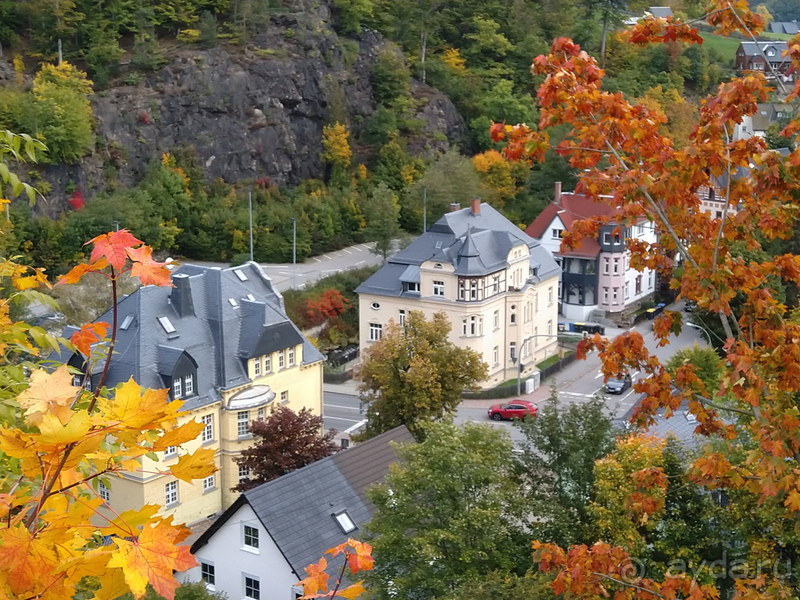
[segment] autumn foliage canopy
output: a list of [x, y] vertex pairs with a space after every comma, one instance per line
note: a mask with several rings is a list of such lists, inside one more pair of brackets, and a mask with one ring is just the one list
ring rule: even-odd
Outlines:
[[[800, 285], [800, 256], [782, 253], [765, 262], [747, 261], [730, 250], [738, 242], [753, 250], [772, 240], [792, 237], [800, 209], [800, 149], [784, 155], [768, 148], [763, 138], [733, 139], [734, 127], [768, 98], [772, 84], [785, 85], [775, 73], [747, 73], [720, 86], [716, 95], [705, 100], [688, 145], [679, 149], [660, 130], [666, 119], [659, 111], [602, 90], [604, 73], [595, 60], [569, 39], [556, 39], [549, 54], [535, 58], [531, 71], [545, 78], [537, 94], [542, 113], [538, 131], [523, 125], [493, 124], [492, 138], [505, 143], [504, 153], [509, 160], [540, 161], [549, 147], [548, 127], [567, 124], [572, 130], [554, 149], [582, 171], [578, 192], [615, 207], [617, 222], [629, 226], [647, 222], [656, 228], [660, 241], [650, 244], [634, 238], [626, 240], [633, 268], [655, 268], [682, 297], [717, 315], [724, 331], [725, 368], [720, 390], [706, 390], [691, 364], [681, 365], [672, 376], [646, 347], [641, 335], [633, 330], [610, 342], [597, 336], [582, 343], [578, 354], [598, 350], [606, 376], [638, 371], [646, 375], [635, 384], [635, 392], [646, 395], [633, 416], [639, 424], [652, 423], [657, 410], [664, 408], [668, 416], [686, 403], [697, 420], [696, 432], [717, 439], [715, 450], [698, 457], [689, 471], [693, 480], [709, 489], [721, 488], [774, 507], [776, 521], [796, 521], [800, 505], [800, 414], [795, 400], [800, 389], [800, 324], [792, 320], [765, 282], [770, 275]], [[541, 569], [556, 572], [554, 591], [581, 597], [615, 594], [615, 598], [714, 598], [719, 590], [702, 586], [689, 576], [631, 581], [620, 573], [628, 558], [626, 548], [599, 542], [592, 547], [581, 546], [566, 550], [547, 544], [534, 543]], [[742, 33], [747, 39], [761, 32], [762, 20], [744, 2], [711, 1], [705, 18], [718, 34]], [[671, 42], [703, 43], [695, 29], [672, 18], [646, 17], [625, 34], [631, 44]], [[656, 510], [669, 482], [652, 466], [631, 474], [636, 484], [636, 519]], [[738, 597], [790, 596], [790, 589], [779, 579], [762, 575], [735, 581]], [[660, 346], [682, 327], [681, 313], [667, 312], [655, 321], [654, 332]], [[579, 222], [563, 241], [564, 247], [575, 248], [583, 237], [596, 237], [604, 219]], [[715, 183], [723, 188], [719, 194], [723, 207], [721, 218], [701, 210], [702, 193]], [[800, 70], [800, 38], [787, 42], [793, 67]], [[792, 140], [800, 129], [800, 120], [795, 119], [781, 134]], [[764, 539], [765, 556], [777, 557], [780, 544]], [[731, 302], [738, 296], [743, 307], [734, 312]], [[739, 168], [748, 171], [748, 177], [733, 177]], [[676, 277], [671, 269], [679, 262], [683, 268]], [[796, 99], [800, 83], [787, 96]]]

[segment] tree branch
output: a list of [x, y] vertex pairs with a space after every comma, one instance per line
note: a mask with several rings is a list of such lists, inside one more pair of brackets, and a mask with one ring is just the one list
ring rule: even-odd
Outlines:
[[592, 572], [593, 575], [603, 578], [618, 584], [624, 586], [639, 590], [653, 595], [659, 598], [665, 598], [665, 596], [653, 590], [631, 583], [626, 582], [621, 580], [602, 573], [596, 572]]

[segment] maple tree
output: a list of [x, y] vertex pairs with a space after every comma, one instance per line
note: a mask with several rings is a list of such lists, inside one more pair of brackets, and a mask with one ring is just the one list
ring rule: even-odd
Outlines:
[[340, 291], [333, 289], [329, 289], [324, 291], [317, 297], [308, 298], [305, 303], [306, 317], [304, 320], [305, 327], [312, 327], [320, 325], [324, 323], [328, 320], [340, 316], [351, 307], [350, 302], [344, 297]]
[[364, 593], [363, 580], [342, 588], [345, 576], [348, 572], [353, 575], [373, 569], [374, 561], [371, 555], [372, 545], [350, 538], [347, 541], [326, 551], [326, 555], [330, 554], [334, 560], [341, 555], [341, 565], [338, 578], [330, 576], [326, 570], [329, 566], [328, 560], [323, 557], [318, 562], [305, 567], [307, 577], [300, 581], [298, 585], [302, 585], [304, 591], [303, 600], [310, 600], [314, 598], [328, 598], [332, 600], [337, 597], [343, 597], [351, 600]]
[[[73, 375], [65, 364], [52, 371], [35, 368], [15, 399], [18, 415], [0, 426], [0, 441], [6, 476], [0, 483], [0, 565], [0, 592], [5, 598], [71, 598], [84, 577], [95, 576], [100, 586], [93, 596], [98, 599], [115, 598], [128, 591], [141, 599], [149, 583], [157, 593], [171, 600], [178, 585], [173, 573], [197, 565], [187, 546], [179, 544], [190, 534], [187, 527], [172, 525], [172, 517], [156, 517], [159, 506], [149, 505], [108, 517], [98, 510], [104, 504], [97, 492], [99, 482], [127, 471], [141, 470], [143, 456], [196, 439], [204, 425], [193, 420], [180, 424], [181, 401], [169, 402], [167, 390], [143, 389], [132, 379], [109, 391], [103, 386], [113, 356], [117, 329], [117, 280], [127, 272], [149, 285], [171, 285], [168, 266], [152, 259], [150, 249], [125, 229], [94, 238], [90, 262], [76, 266], [57, 283], [75, 283], [88, 274], [109, 278], [113, 293], [113, 324], [89, 323], [61, 344], [86, 357], [86, 379], [95, 367], [103, 369], [94, 392], [73, 384]], [[214, 473], [213, 451], [201, 449], [183, 456], [165, 472], [188, 482]], [[0, 271], [18, 290], [48, 284], [43, 273], [5, 261]], [[36, 348], [18, 335], [22, 325], [9, 321], [0, 307], [3, 349], [9, 341], [30, 350]], [[43, 343], [48, 340], [31, 327], [26, 332]], [[104, 546], [103, 537], [113, 542]]]
[[[535, 57], [531, 71], [545, 78], [538, 92], [541, 115], [538, 129], [497, 123], [492, 126], [493, 139], [505, 143], [504, 155], [511, 160], [539, 161], [550, 147], [546, 128], [565, 124], [571, 131], [554, 149], [582, 171], [577, 191], [615, 208], [617, 222], [628, 227], [645, 218], [659, 233], [659, 241], [650, 244], [631, 236], [626, 239], [633, 269], [654, 268], [684, 297], [715, 316], [722, 329], [724, 366], [718, 390], [708, 390], [691, 364], [682, 364], [671, 373], [646, 347], [639, 332], [630, 331], [609, 342], [597, 335], [579, 345], [579, 356], [598, 350], [606, 377], [639, 370], [645, 375], [633, 388], [645, 397], [634, 412], [633, 422], [644, 425], [652, 423], [659, 408], [669, 417], [684, 405], [697, 420], [696, 433], [716, 438], [714, 449], [703, 452], [689, 467], [690, 480], [709, 489], [722, 489], [743, 506], [769, 505], [774, 526], [746, 545], [746, 558], [753, 562], [793, 557], [787, 534], [800, 508], [800, 420], [795, 398], [800, 388], [800, 326], [789, 318], [786, 305], [766, 282], [772, 276], [794, 285], [800, 281], [800, 256], [787, 252], [760, 260], [733, 253], [735, 243], [758, 251], [766, 241], [789, 238], [797, 227], [800, 150], [783, 154], [770, 150], [762, 138], [732, 139], [735, 126], [757, 110], [756, 102], [765, 101], [773, 84], [791, 101], [799, 95], [800, 82], [790, 90], [769, 64], [766, 73], [748, 72], [719, 86], [716, 94], [704, 100], [687, 144], [679, 148], [661, 130], [667, 119], [659, 107], [636, 104], [602, 89], [604, 73], [595, 60], [568, 38], [554, 41], [549, 54]], [[603, 542], [565, 550], [550, 544], [534, 543], [541, 569], [555, 572], [554, 591], [576, 597], [615, 594], [615, 598], [717, 598], [718, 588], [686, 576], [625, 578], [624, 567], [631, 559], [626, 549]], [[705, 19], [717, 35], [737, 32], [752, 40], [764, 23], [743, 1], [713, 0], [707, 3]], [[646, 17], [624, 34], [629, 43], [703, 43], [696, 29], [679, 19]], [[734, 595], [745, 599], [791, 595], [791, 579], [765, 573], [736, 579]], [[630, 472], [641, 498], [662, 498], [668, 482], [652, 468]], [[668, 311], [653, 323], [657, 344], [667, 345], [671, 334], [681, 331], [682, 314]], [[595, 238], [604, 219], [578, 222], [562, 243], [574, 249], [585, 236]], [[722, 215], [702, 211], [701, 201], [715, 182]], [[788, 41], [788, 54], [794, 69], [800, 68], [800, 35]], [[780, 134], [793, 140], [800, 131], [800, 119], [795, 119]], [[638, 507], [640, 519], [660, 510], [655, 500]], [[672, 274], [673, 261], [680, 261], [682, 269]]]
[[273, 407], [265, 419], [253, 420], [248, 431], [257, 439], [254, 445], [241, 451], [241, 455], [234, 459], [239, 465], [248, 467], [251, 477], [240, 482], [233, 490], [244, 491], [293, 471], [332, 454], [339, 449], [333, 440], [337, 432], [333, 430], [322, 433], [323, 419], [305, 407], [296, 413], [286, 406]]

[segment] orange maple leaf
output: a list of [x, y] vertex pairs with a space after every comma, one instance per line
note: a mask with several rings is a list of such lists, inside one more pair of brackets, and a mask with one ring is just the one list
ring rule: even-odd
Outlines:
[[356, 573], [361, 570], [373, 570], [374, 560], [371, 555], [372, 545], [349, 538], [348, 542], [355, 551], [347, 553], [347, 559], [351, 572]]
[[337, 596], [339, 596], [352, 600], [365, 592], [365, 588], [363, 586], [363, 581], [354, 584], [344, 589], [337, 592]]
[[189, 546], [177, 545], [187, 534], [184, 527], [172, 526], [171, 517], [152, 525], [145, 525], [137, 539], [130, 541], [114, 537], [117, 548], [108, 564], [108, 568], [121, 568], [126, 581], [136, 599], [145, 596], [147, 583], [151, 584], [155, 591], [168, 600], [174, 600], [175, 591], [179, 584], [172, 571], [184, 571], [197, 565]]
[[88, 357], [91, 352], [91, 345], [99, 341], [104, 338], [109, 327], [108, 323], [102, 322], [93, 322], [85, 325], [78, 331], [73, 334], [69, 341], [84, 355]]
[[117, 231], [95, 237], [84, 245], [91, 243], [95, 245], [91, 255], [91, 260], [93, 263], [105, 257], [110, 265], [118, 270], [123, 269], [128, 257], [127, 250], [131, 248], [142, 244], [143, 242], [135, 237], [126, 229], [122, 229]]
[[8, 583], [13, 593], [21, 597], [34, 596], [46, 586], [53, 578], [53, 571], [58, 561], [55, 552], [44, 542], [36, 536], [32, 535], [23, 525], [16, 525], [0, 531], [0, 563], [9, 574]]
[[138, 248], [127, 248], [127, 255], [133, 262], [131, 270], [131, 275], [139, 278], [143, 285], [172, 286], [170, 279], [170, 273], [166, 262], [158, 262], [152, 259], [152, 248], [148, 246], [142, 246]]
[[321, 558], [318, 563], [309, 565], [305, 570], [308, 576], [299, 582], [303, 587], [305, 596], [315, 595], [320, 589], [324, 594], [328, 589], [328, 579], [331, 577], [324, 571], [327, 567], [327, 562], [325, 558]]
[[92, 272], [100, 272], [109, 264], [105, 257], [101, 257], [98, 261], [94, 261], [91, 263], [85, 263], [79, 264], [74, 267], [66, 274], [60, 277], [56, 285], [67, 284], [75, 284], [86, 274]]

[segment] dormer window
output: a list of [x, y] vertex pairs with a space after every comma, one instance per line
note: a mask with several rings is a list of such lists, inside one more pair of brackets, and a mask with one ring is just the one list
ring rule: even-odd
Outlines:
[[772, 57], [776, 55], [776, 52], [774, 48], [769, 48], [767, 51], [767, 56]]
[[178, 378], [173, 381], [173, 399], [177, 399], [181, 398], [183, 394], [182, 390], [183, 390], [182, 382], [181, 378]]
[[185, 395], [189, 396], [193, 395], [194, 391], [194, 381], [193, 374], [189, 374], [184, 377], [184, 381]]
[[121, 331], [122, 330], [128, 330], [128, 329], [132, 323], [134, 318], [132, 315], [127, 315], [120, 326]]
[[419, 282], [408, 282], [407, 285], [406, 291], [409, 292], [419, 293], [420, 289], [420, 285]]

